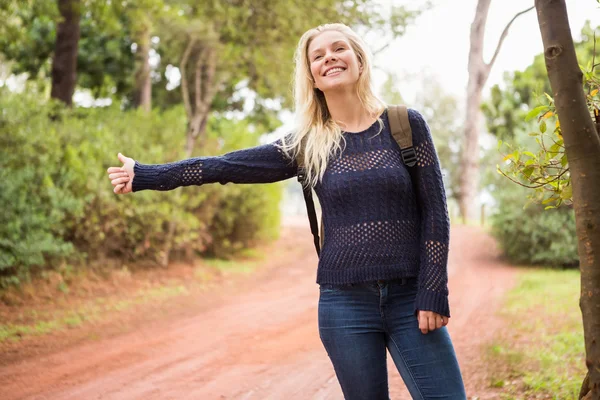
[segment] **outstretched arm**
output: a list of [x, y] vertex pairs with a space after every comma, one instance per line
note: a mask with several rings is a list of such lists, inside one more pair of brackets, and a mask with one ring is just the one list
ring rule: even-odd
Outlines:
[[[294, 160], [289, 159], [276, 145], [281, 143], [281, 139], [275, 142], [254, 147], [230, 152], [220, 156], [204, 157], [197, 157], [171, 163], [154, 165], [140, 163], [135, 160], [132, 171], [134, 177], [131, 187], [132, 192], [149, 189], [165, 191], [174, 189], [181, 186], [200, 185], [211, 183], [271, 183], [291, 178], [297, 174], [297, 166]], [[119, 171], [114, 169], [115, 178], [112, 185], [127, 184], [126, 178], [118, 177]]]

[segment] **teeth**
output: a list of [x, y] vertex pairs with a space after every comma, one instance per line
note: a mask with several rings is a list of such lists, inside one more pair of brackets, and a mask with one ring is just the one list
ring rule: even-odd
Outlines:
[[341, 68], [334, 68], [330, 70], [326, 73], [326, 77], [327, 76], [331, 74], [336, 72], [340, 72], [344, 70]]

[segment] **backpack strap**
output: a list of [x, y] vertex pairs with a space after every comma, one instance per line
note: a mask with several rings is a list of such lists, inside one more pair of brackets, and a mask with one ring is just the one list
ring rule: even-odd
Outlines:
[[[400, 148], [403, 161], [407, 167], [412, 167], [416, 165], [417, 158], [412, 141], [412, 130], [409, 121], [407, 107], [404, 105], [392, 105], [388, 107], [388, 118], [392, 135], [398, 144]], [[312, 196], [312, 188], [306, 184], [306, 177], [304, 165], [304, 150], [306, 146], [307, 135], [302, 140], [296, 160], [298, 168], [297, 177], [302, 186], [305, 201], [312, 235], [314, 240], [314, 245], [319, 257], [323, 243], [324, 236], [323, 219], [321, 215], [320, 234], [319, 238], [319, 228], [314, 203]]]
[[304, 164], [304, 151], [306, 144], [307, 136], [305, 136], [302, 141], [296, 160], [298, 169], [297, 176], [299, 182], [301, 183], [309, 220], [311, 232], [313, 236], [315, 248], [318, 256], [320, 256], [320, 251], [322, 244], [323, 232], [322, 216], [321, 219], [321, 239], [319, 239], [319, 231], [316, 213], [312, 196], [312, 188], [306, 184], [306, 176]]
[[400, 147], [402, 159], [406, 166], [411, 167], [415, 166], [417, 160], [412, 141], [412, 130], [409, 121], [407, 107], [404, 105], [391, 105], [388, 109], [388, 117], [390, 125], [390, 128], [392, 135]]

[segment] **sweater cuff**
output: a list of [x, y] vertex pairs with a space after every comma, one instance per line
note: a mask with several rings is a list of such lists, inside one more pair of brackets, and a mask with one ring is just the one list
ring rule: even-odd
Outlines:
[[148, 189], [154, 189], [156, 185], [158, 178], [159, 173], [158, 166], [154, 165], [147, 165], [141, 164], [137, 161], [135, 161], [134, 170], [134, 178], [132, 184], [132, 191], [135, 192]]
[[449, 304], [448, 299], [448, 295], [423, 289], [419, 289], [415, 302], [415, 315], [419, 310], [424, 311], [432, 311], [439, 314], [443, 316], [450, 317]]

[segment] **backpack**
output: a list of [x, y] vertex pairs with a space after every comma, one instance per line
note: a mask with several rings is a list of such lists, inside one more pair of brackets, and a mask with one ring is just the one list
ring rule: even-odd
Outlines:
[[[412, 130], [409, 121], [407, 107], [404, 105], [392, 105], [388, 107], [388, 118], [392, 135], [400, 147], [402, 159], [404, 163], [407, 167], [413, 167], [417, 160], [412, 141]], [[304, 165], [303, 146], [302, 146], [297, 158], [298, 172], [297, 176], [298, 180], [301, 184], [307, 209], [311, 232], [313, 236], [316, 252], [320, 257], [320, 252], [323, 242], [324, 235], [323, 226], [323, 219], [321, 215], [320, 234], [312, 195], [312, 189], [304, 184], [306, 178]]]

